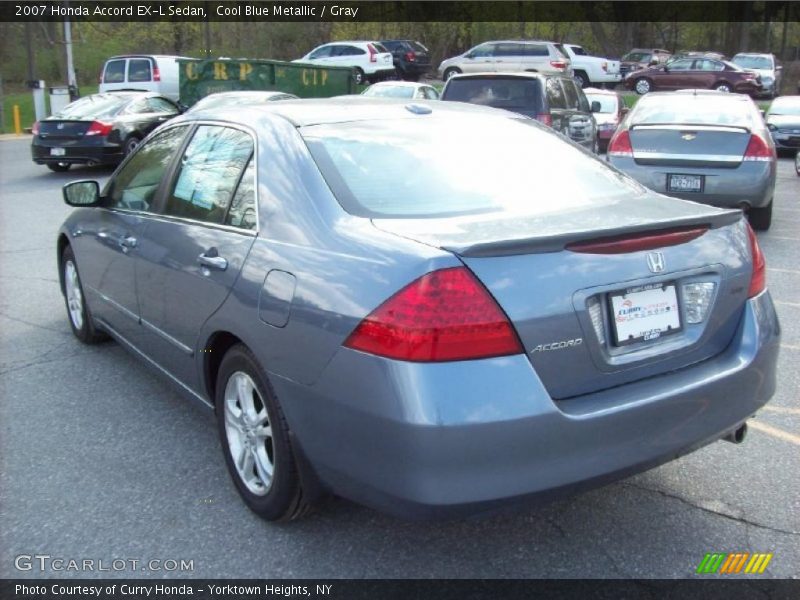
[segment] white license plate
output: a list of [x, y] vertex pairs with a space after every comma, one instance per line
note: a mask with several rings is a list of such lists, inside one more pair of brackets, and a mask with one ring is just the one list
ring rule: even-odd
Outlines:
[[65, 150], [64, 148], [52, 147], [54, 148], [50, 148], [50, 155], [53, 156], [64, 156], [65, 154]]
[[667, 334], [676, 333], [681, 330], [680, 314], [675, 284], [645, 286], [612, 293], [609, 296], [612, 311], [614, 336], [616, 345], [620, 346], [642, 341], [651, 341]]
[[703, 192], [704, 176], [700, 175], [668, 174], [667, 179], [667, 191], [680, 192]]

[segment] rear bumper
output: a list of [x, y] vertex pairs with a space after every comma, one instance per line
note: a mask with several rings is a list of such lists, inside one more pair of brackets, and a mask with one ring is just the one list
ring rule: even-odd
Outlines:
[[321, 481], [335, 493], [391, 513], [409, 517], [443, 517], [483, 512], [509, 503], [539, 501], [600, 484], [658, 465], [714, 441], [736, 428], [767, 402], [774, 392], [780, 330], [770, 295], [766, 292], [747, 302], [736, 336], [726, 351], [714, 358], [678, 371], [608, 390], [561, 401], [552, 401], [525, 355], [465, 363], [421, 364], [394, 362], [347, 350], [339, 351], [316, 385], [308, 387], [274, 376], [273, 382], [279, 397], [283, 397], [288, 422]]
[[[109, 143], [103, 139], [72, 141], [74, 140], [42, 140], [35, 137], [30, 148], [33, 161], [37, 164], [59, 163], [76, 164], [118, 164], [124, 157], [122, 146]], [[65, 151], [63, 156], [52, 156], [52, 148], [61, 148]]]
[[396, 64], [396, 68], [402, 71], [407, 74], [414, 75], [421, 75], [426, 73], [431, 70], [432, 66], [429, 62], [428, 64], [420, 63], [401, 62]]
[[[609, 156], [608, 160], [611, 164], [635, 179], [643, 185], [659, 193], [683, 199], [725, 208], [738, 208], [744, 205], [758, 208], [766, 206], [773, 198], [777, 170], [776, 161], [764, 162], [742, 162], [737, 168], [706, 168], [679, 166], [649, 165], [637, 164], [633, 158]], [[678, 193], [667, 190], [667, 174], [690, 174], [703, 175], [705, 183], [703, 192]]]

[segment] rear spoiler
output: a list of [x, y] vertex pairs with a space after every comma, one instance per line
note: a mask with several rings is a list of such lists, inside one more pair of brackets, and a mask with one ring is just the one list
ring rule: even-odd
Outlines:
[[751, 133], [751, 129], [745, 126], [738, 125], [718, 124], [697, 124], [681, 123], [666, 122], [662, 123], [641, 123], [629, 125], [628, 130], [641, 129], [657, 129], [680, 130], [726, 131], [729, 130], [742, 131], [747, 133]]
[[470, 245], [442, 245], [443, 249], [465, 257], [486, 257], [558, 252], [564, 250], [568, 245], [578, 243], [644, 233], [695, 227], [705, 227], [709, 229], [716, 229], [733, 224], [741, 220], [743, 212], [737, 208], [720, 212], [714, 215], [702, 215], [666, 221], [655, 221], [648, 224], [605, 229], [573, 232], [551, 236], [495, 241]]

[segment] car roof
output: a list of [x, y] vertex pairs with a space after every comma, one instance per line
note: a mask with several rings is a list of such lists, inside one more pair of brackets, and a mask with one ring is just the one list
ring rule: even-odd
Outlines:
[[547, 77], [560, 77], [563, 75], [555, 74], [546, 74], [535, 72], [481, 72], [477, 73], [457, 74], [452, 76], [449, 80], [464, 79], [535, 79], [540, 80]]
[[[449, 102], [399, 99], [366, 97], [358, 95], [336, 98], [289, 100], [273, 103], [233, 107], [226, 107], [205, 111], [200, 111], [195, 115], [190, 112], [181, 117], [187, 120], [196, 120], [207, 119], [212, 116], [221, 120], [246, 125], [252, 125], [254, 115], [267, 113], [281, 117], [296, 127], [361, 121], [424, 118], [430, 115], [440, 116], [449, 115], [485, 115], [503, 118], [521, 118], [521, 115], [500, 109], [457, 102]], [[422, 111], [412, 109], [424, 107]]]
[[617, 91], [597, 88], [588, 87], [583, 89], [585, 94], [603, 95], [614, 96], [619, 97], [620, 95]]
[[555, 42], [544, 40], [517, 39], [516, 39], [505, 39], [501, 40], [489, 40], [482, 42], [476, 45], [481, 45], [489, 43], [511, 43], [534, 44], [555, 44]]
[[735, 56], [747, 56], [768, 57], [773, 57], [773, 53], [767, 53], [747, 52], [740, 52], [734, 55]]
[[668, 92], [652, 92], [643, 97], [642, 100], [646, 98], [673, 98], [677, 95], [682, 96], [705, 97], [713, 97], [718, 100], [748, 102], [752, 102], [749, 96], [742, 94], [734, 94], [727, 92], [722, 92], [717, 90], [699, 89], [682, 89]]

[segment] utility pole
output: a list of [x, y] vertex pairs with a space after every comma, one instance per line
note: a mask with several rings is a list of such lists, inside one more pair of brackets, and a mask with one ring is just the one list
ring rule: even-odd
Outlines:
[[27, 58], [28, 65], [27, 66], [27, 80], [31, 81], [35, 79], [35, 54], [33, 49], [32, 36], [32, 24], [29, 22], [25, 22], [25, 38]]

